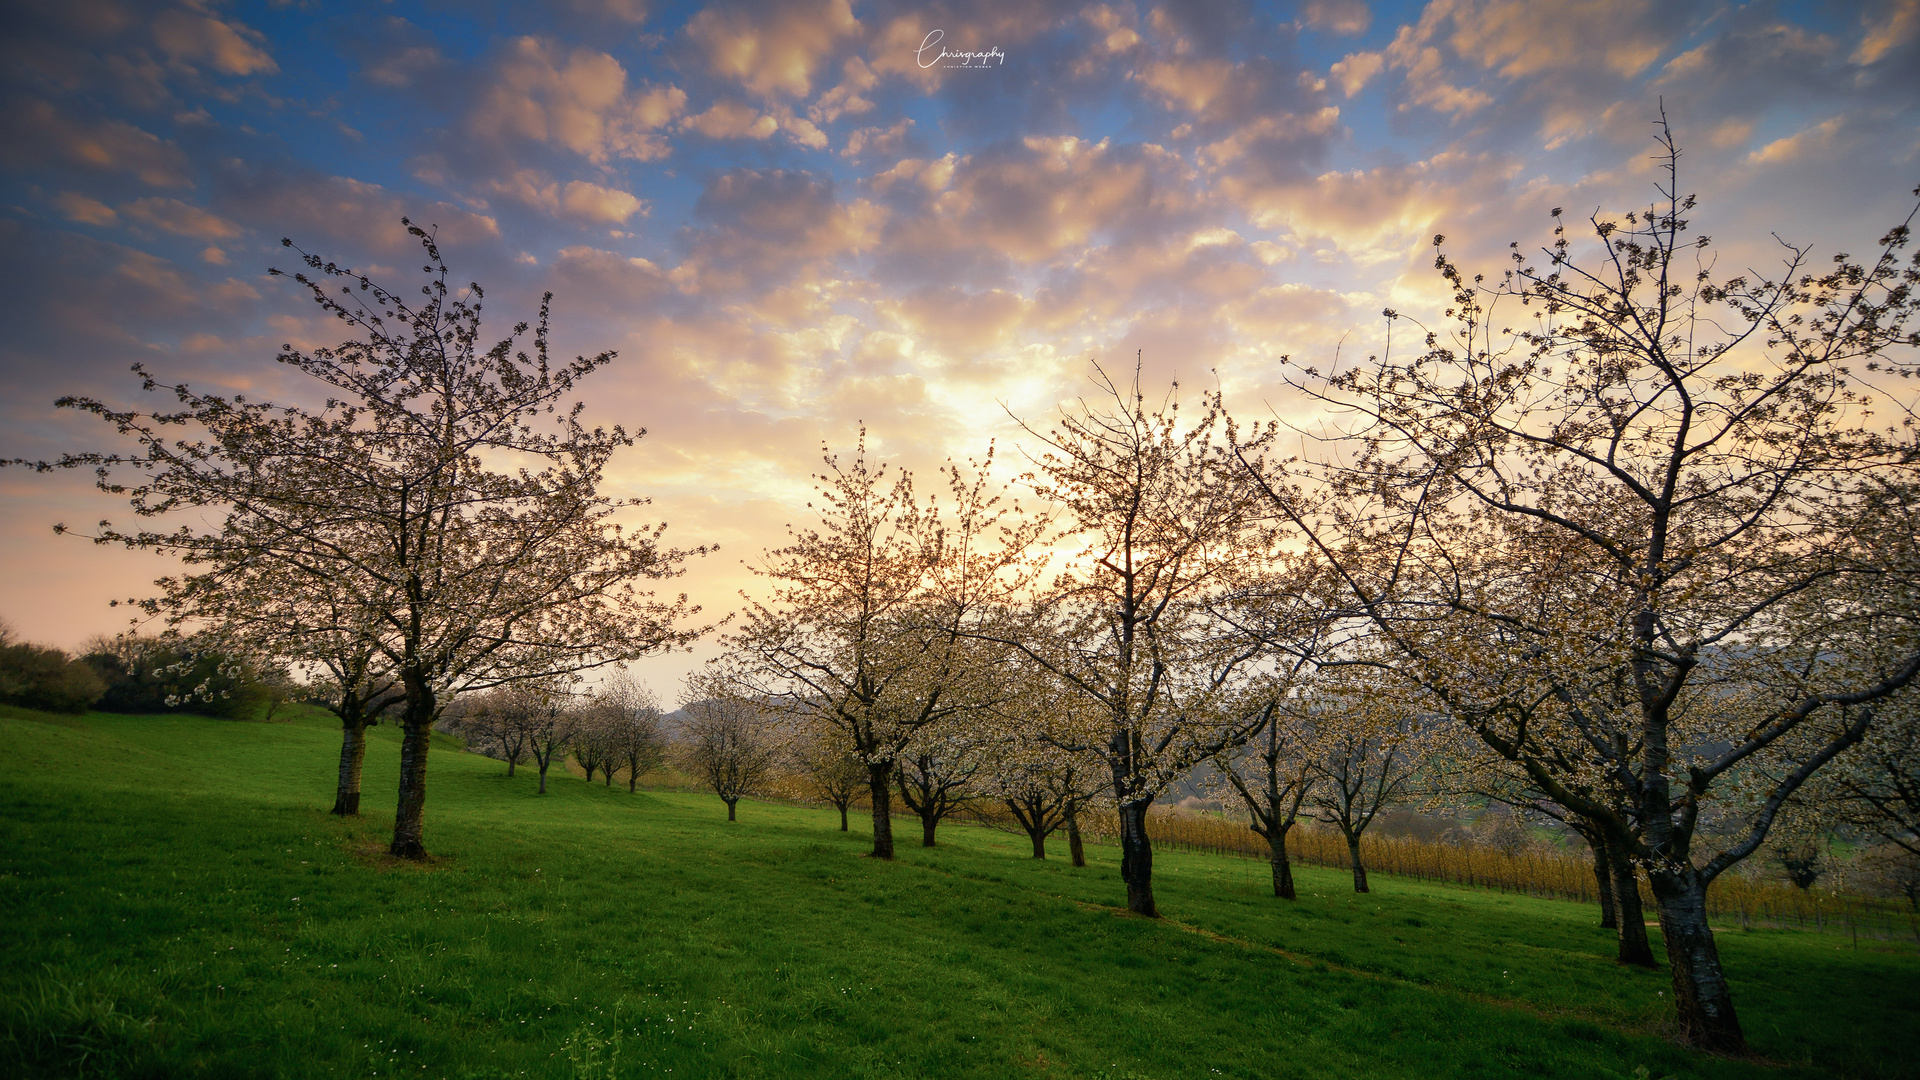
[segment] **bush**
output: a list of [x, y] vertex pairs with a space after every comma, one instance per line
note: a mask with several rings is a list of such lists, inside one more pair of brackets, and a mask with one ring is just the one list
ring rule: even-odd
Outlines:
[[88, 665], [74, 660], [59, 649], [24, 643], [0, 644], [0, 702], [58, 713], [80, 713], [103, 695], [107, 687]]
[[249, 665], [235, 660], [215, 650], [204, 648], [193, 638], [166, 639], [126, 635], [92, 642], [83, 661], [106, 685], [97, 707], [105, 712], [145, 714], [186, 712], [230, 718], [251, 718], [273, 703], [277, 692]]

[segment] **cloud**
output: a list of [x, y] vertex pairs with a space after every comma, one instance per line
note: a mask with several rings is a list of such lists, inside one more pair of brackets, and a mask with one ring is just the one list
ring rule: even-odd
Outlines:
[[67, 220], [94, 226], [106, 226], [118, 221], [118, 214], [114, 209], [94, 199], [72, 192], [63, 192], [54, 199], [54, 205]]
[[275, 73], [280, 69], [266, 49], [264, 36], [243, 24], [231, 23], [201, 12], [176, 9], [161, 13], [153, 21], [154, 40], [161, 50], [176, 64], [205, 64], [222, 74], [238, 76]]
[[1304, 20], [1310, 28], [1344, 36], [1352, 36], [1364, 33], [1370, 27], [1372, 15], [1365, 0], [1308, 0], [1303, 11]]
[[561, 0], [559, 6], [574, 14], [608, 22], [636, 25], [644, 23], [650, 11], [649, 4], [642, 0]]
[[888, 169], [868, 177], [868, 182], [877, 193], [887, 193], [899, 184], [916, 184], [925, 192], [939, 192], [950, 184], [958, 164], [956, 154], [950, 153], [933, 161], [912, 158], [902, 159]]
[[204, 209], [170, 198], [148, 197], [121, 206], [121, 211], [129, 219], [153, 226], [176, 235], [208, 240], [230, 239], [241, 234], [239, 226]]
[[183, 187], [192, 185], [187, 157], [175, 143], [161, 139], [129, 123], [116, 120], [81, 121], [61, 114], [51, 103], [37, 99], [15, 99], [0, 106], [0, 144], [7, 147], [6, 161], [14, 168], [50, 165], [89, 172], [125, 174], [153, 187]]
[[571, 181], [565, 187], [560, 204], [570, 216], [585, 222], [623, 224], [636, 213], [643, 212], [644, 202], [627, 192], [582, 181]]
[[[440, 76], [448, 67], [447, 59], [436, 44], [426, 42], [400, 45], [367, 58], [362, 67], [362, 74], [375, 85], [394, 90], [404, 90], [415, 86], [425, 80]], [[403, 20], [393, 19], [401, 28], [412, 29]]]
[[623, 323], [675, 291], [666, 273], [652, 261], [587, 246], [570, 246], [560, 250], [550, 268], [547, 284], [556, 294], [565, 312], [620, 317]]
[[728, 139], [743, 138], [766, 139], [779, 130], [779, 122], [776, 117], [739, 102], [724, 100], [716, 102], [705, 111], [686, 118], [681, 125], [684, 130], [690, 130], [712, 139]]
[[694, 207], [694, 217], [703, 224], [684, 233], [691, 254], [674, 272], [685, 288], [695, 291], [735, 291], [753, 283], [763, 286], [790, 279], [806, 262], [869, 250], [878, 242], [888, 209], [861, 198], [843, 204], [836, 199], [831, 182], [807, 172], [737, 168], [714, 177], [705, 186]]
[[469, 135], [501, 144], [519, 140], [565, 149], [599, 165], [615, 159], [657, 160], [671, 153], [670, 144], [658, 132], [685, 110], [686, 93], [672, 85], [628, 88], [626, 69], [609, 54], [589, 48], [562, 49], [556, 44], [533, 37], [520, 37], [507, 46], [464, 124]]
[[949, 186], [930, 197], [929, 214], [917, 222], [903, 223], [898, 245], [937, 261], [945, 251], [975, 249], [1023, 262], [1039, 262], [1072, 253], [1102, 236], [1118, 237], [1151, 233], [1194, 213], [1193, 172], [1178, 155], [1155, 145], [1116, 146], [1104, 140], [1095, 144], [1072, 136], [1030, 136], [1017, 143], [1003, 144], [956, 163]]
[[1518, 160], [1493, 155], [1448, 151], [1419, 162], [1368, 169], [1331, 170], [1309, 178], [1264, 183], [1232, 175], [1222, 180], [1221, 189], [1258, 227], [1288, 230], [1309, 244], [1330, 244], [1324, 255], [1367, 263], [1404, 260], [1419, 250], [1435, 231], [1460, 232], [1459, 220], [1477, 207], [1507, 209], [1511, 183], [1520, 166]]
[[842, 156], [852, 158], [866, 154], [883, 155], [898, 153], [915, 121], [909, 117], [904, 117], [887, 128], [871, 127], [857, 129], [848, 135]]
[[355, 252], [386, 256], [417, 252], [417, 241], [407, 235], [400, 219], [409, 217], [424, 228], [437, 229], [441, 245], [490, 245], [501, 237], [494, 218], [442, 202], [433, 202], [392, 192], [380, 185], [312, 171], [265, 167], [255, 169], [235, 168], [217, 175], [213, 204], [225, 217], [275, 236], [288, 236], [308, 250], [325, 250], [328, 256], [346, 261]]
[[1854, 63], [1864, 65], [1876, 63], [1891, 52], [1920, 35], [1920, 0], [1895, 0], [1884, 6], [1881, 20], [1873, 20], [1873, 12], [1862, 12], [1862, 21], [1868, 24], [1866, 31], [1851, 57]]
[[1215, 59], [1200, 61], [1164, 61], [1148, 65], [1138, 77], [1144, 84], [1158, 92], [1170, 107], [1177, 106], [1190, 113], [1200, 114], [1225, 94], [1235, 83], [1238, 66], [1228, 61]]
[[1348, 55], [1330, 67], [1330, 76], [1341, 89], [1346, 97], [1350, 99], [1360, 92], [1381, 70], [1384, 64], [1384, 58], [1379, 52], [1360, 52]]
[[1099, 45], [1106, 53], [1115, 54], [1130, 52], [1143, 42], [1133, 7], [1117, 8], [1111, 5], [1100, 4], [1087, 6], [1081, 13], [1082, 17], [1099, 35]]
[[1672, 38], [1670, 25], [1649, 18], [1654, 9], [1653, 0], [1574, 0], [1549, 6], [1522, 0], [1467, 0], [1451, 7], [1451, 46], [1460, 57], [1512, 80], [1571, 69], [1600, 68], [1626, 79], [1648, 70]]
[[803, 98], [811, 94], [815, 74], [843, 39], [857, 34], [862, 29], [847, 0], [804, 0], [800, 2], [724, 3], [703, 9], [687, 24], [686, 35], [704, 51], [709, 70], [722, 78], [734, 81], [752, 93], [769, 98], [779, 94]]
[[1835, 135], [1842, 126], [1843, 118], [1834, 117], [1789, 136], [1775, 140], [1748, 155], [1748, 161], [1757, 164], [1778, 165], [1802, 160], [1812, 154], [1826, 152], [1832, 147]]
[[808, 116], [819, 123], [829, 123], [846, 114], [858, 115], [870, 111], [874, 106], [872, 101], [862, 95], [878, 84], [878, 77], [859, 56], [847, 58], [842, 67], [843, 78], [839, 84], [819, 97], [808, 109]]
[[588, 225], [624, 224], [637, 213], [645, 216], [648, 203], [626, 191], [581, 180], [569, 181], [563, 184], [539, 170], [522, 169], [505, 178], [483, 182], [478, 188], [491, 195], [503, 197], [551, 217], [563, 217]]
[[953, 286], [916, 289], [898, 300], [883, 301], [875, 306], [911, 335], [906, 338], [875, 340], [876, 346], [891, 339], [900, 359], [907, 359], [905, 348], [918, 338], [949, 357], [966, 357], [1007, 342], [1033, 301], [1002, 288], [972, 292]]

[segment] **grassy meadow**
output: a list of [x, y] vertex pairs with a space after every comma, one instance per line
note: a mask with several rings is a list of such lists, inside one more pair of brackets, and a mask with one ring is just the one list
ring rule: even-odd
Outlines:
[[717, 1078], [1053, 1078], [1079, 1080], [1323, 1077], [1916, 1077], [1920, 960], [1913, 946], [1795, 930], [1726, 931], [1719, 940], [1757, 1062], [1711, 1059], [1668, 1042], [1665, 974], [1620, 968], [1590, 906], [1374, 875], [1372, 895], [1354, 896], [1344, 871], [1301, 866], [1299, 903], [1271, 899], [1265, 864], [1205, 854], [1156, 853], [1160, 922], [1125, 916], [1115, 848], [1090, 846], [1088, 868], [1026, 858], [1026, 838], [977, 827], [943, 826], [940, 848], [905, 847], [893, 864], [867, 859], [863, 826], [841, 834], [835, 812], [746, 802], [731, 826], [717, 797], [604, 788], [557, 774], [541, 798], [531, 769], [507, 779], [503, 764], [438, 743], [428, 773], [427, 866], [396, 864], [383, 856], [399, 756], [394, 728], [375, 728], [366, 770], [363, 820], [329, 818], [338, 730], [321, 715], [268, 724], [175, 717], [57, 717], [0, 707], [0, 949], [0, 1075], [148, 1077]]

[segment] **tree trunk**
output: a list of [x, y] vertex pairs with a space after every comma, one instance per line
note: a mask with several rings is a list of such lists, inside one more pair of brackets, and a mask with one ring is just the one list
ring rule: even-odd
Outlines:
[[869, 764], [870, 784], [874, 833], [872, 857], [890, 860], [895, 856], [891, 828], [891, 763], [881, 764]]
[[1127, 886], [1129, 912], [1153, 918], [1158, 918], [1152, 890], [1152, 850], [1146, 827], [1147, 812], [1152, 800], [1148, 799], [1131, 802], [1122, 802], [1119, 806], [1121, 852], [1121, 875]]
[[344, 723], [336, 800], [330, 813], [340, 816], [359, 816], [362, 769], [366, 747], [365, 724]]
[[424, 717], [408, 716], [404, 724], [399, 795], [390, 854], [396, 857], [423, 861], [427, 854], [423, 845], [425, 772], [431, 737], [431, 711]]
[[629, 793], [632, 794], [636, 791], [637, 777], [637, 768], [630, 763], [629, 768]]
[[1595, 875], [1601, 913], [1600, 927], [1618, 930], [1618, 920], [1612, 880], [1604, 842], [1597, 842], [1590, 839], [1589, 842], [1593, 857], [1593, 871]]
[[1077, 806], [1069, 801], [1066, 814], [1066, 823], [1071, 865], [1075, 867], [1086, 867], [1083, 843], [1077, 820]]
[[728, 822], [736, 821], [736, 809], [737, 799], [725, 799], [728, 811]]
[[1032, 858], [1042, 860], [1046, 859], [1045, 848], [1046, 833], [1037, 828], [1028, 831], [1032, 845]]
[[935, 835], [938, 822], [938, 817], [933, 814], [930, 807], [927, 812], [921, 813], [921, 821], [923, 828], [923, 847], [936, 847]]
[[848, 812], [849, 804], [846, 802], [842, 802], [837, 805], [840, 816], [840, 831], [845, 832], [849, 832], [849, 825]]
[[538, 761], [539, 785], [538, 792], [543, 795], [547, 793], [547, 776], [551, 758], [539, 758]]
[[512, 752], [508, 752], [506, 756], [508, 767], [508, 777], [511, 778], [515, 775], [515, 766], [517, 753]]
[[1270, 860], [1272, 870], [1274, 897], [1295, 901], [1296, 894], [1286, 842], [1286, 829], [1274, 828], [1268, 837], [1271, 851]]
[[1707, 882], [1689, 868], [1650, 875], [1669, 961], [1675, 1009], [1683, 1041], [1698, 1048], [1726, 1055], [1746, 1055], [1747, 1047], [1735, 1011], [1706, 912]]
[[1368, 893], [1370, 890], [1368, 885], [1367, 874], [1360, 856], [1360, 839], [1358, 835], [1347, 835], [1347, 842], [1349, 849], [1355, 893]]
[[1616, 958], [1620, 963], [1651, 968], [1657, 967], [1646, 932], [1644, 915], [1635, 868], [1624, 847], [1619, 841], [1609, 840], [1605, 843], [1608, 866], [1611, 872], [1618, 944]]

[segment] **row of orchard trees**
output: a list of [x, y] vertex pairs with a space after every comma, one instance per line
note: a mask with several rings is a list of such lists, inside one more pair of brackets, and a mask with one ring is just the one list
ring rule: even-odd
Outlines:
[[[1873, 260], [1816, 268], [1793, 247], [1777, 274], [1721, 277], [1689, 233], [1671, 143], [1659, 202], [1642, 212], [1591, 220], [1590, 251], [1556, 218], [1553, 241], [1491, 282], [1437, 254], [1436, 267], [1453, 291], [1449, 325], [1349, 367], [1291, 367], [1294, 388], [1329, 411], [1316, 431], [1236, 424], [1214, 396], [1190, 417], [1100, 376], [1100, 397], [1027, 432], [1038, 444], [1027, 481], [1040, 506], [1023, 511], [975, 470], [949, 465], [941, 499], [918, 499], [909, 475], [829, 456], [819, 484], [821, 521], [763, 559], [766, 593], [730, 635], [718, 675], [741, 695], [833, 732], [868, 772], [876, 857], [892, 855], [891, 788], [925, 799], [923, 757], [988, 734], [1038, 771], [1095, 775], [1117, 811], [1128, 907], [1155, 914], [1147, 807], [1199, 764], [1213, 761], [1280, 854], [1312, 760], [1355, 841], [1397, 755], [1469, 789], [1558, 816], [1592, 842], [1625, 903], [1644, 872], [1658, 910], [1681, 1032], [1699, 1046], [1737, 1053], [1745, 1044], [1706, 916], [1706, 888], [1759, 847], [1791, 799], [1836, 798], [1913, 844], [1915, 678], [1920, 672], [1920, 558], [1912, 429], [1872, 429], [1864, 381], [1889, 368], [1910, 373], [1917, 272], [1904, 225], [1887, 234]], [[1623, 960], [1652, 964], [1638, 911], [1619, 913]], [[1329, 764], [1328, 750], [1344, 739], [1346, 765]], [[1386, 313], [1401, 341], [1411, 319]]]
[[[893, 790], [926, 817], [950, 802], [937, 779], [965, 745], [988, 748], [1003, 797], [1031, 821], [1067, 819], [1095, 784], [1117, 814], [1128, 907], [1155, 914], [1147, 808], [1200, 764], [1212, 762], [1264, 832], [1284, 838], [1308, 759], [1355, 839], [1396, 755], [1492, 797], [1556, 814], [1590, 840], [1622, 887], [1644, 872], [1658, 909], [1682, 1032], [1722, 1052], [1745, 1045], [1706, 920], [1705, 889], [1760, 845], [1789, 801], [1825, 801], [1913, 845], [1920, 574], [1912, 430], [1873, 430], [1864, 388], [1886, 368], [1910, 374], [1918, 269], [1905, 259], [1906, 226], [1890, 231], [1873, 260], [1816, 268], [1796, 249], [1776, 275], [1720, 276], [1688, 229], [1670, 141], [1662, 200], [1644, 212], [1591, 221], [1590, 251], [1557, 223], [1552, 243], [1491, 282], [1435, 259], [1453, 294], [1449, 325], [1350, 367], [1290, 367], [1294, 389], [1328, 411], [1314, 431], [1236, 424], [1216, 395], [1188, 414], [1101, 375], [1099, 397], [1036, 427], [1025, 509], [979, 465], [949, 465], [933, 499], [860, 452], [821, 474], [821, 521], [760, 562], [767, 589], [734, 623], [704, 699], [748, 705], [833, 740], [866, 776], [877, 856], [891, 856]], [[659, 527], [623, 532], [612, 519], [635, 504], [599, 494], [604, 465], [637, 435], [582, 425], [574, 386], [612, 355], [549, 363], [545, 314], [489, 347], [480, 336], [480, 289], [452, 290], [433, 238], [418, 228], [430, 281], [416, 301], [311, 255], [296, 278], [353, 336], [336, 349], [282, 349], [280, 362], [319, 381], [326, 404], [309, 409], [206, 394], [140, 374], [178, 407], [144, 412], [64, 399], [111, 424], [137, 448], [22, 465], [94, 468], [104, 490], [129, 497], [142, 528], [98, 527], [94, 540], [177, 553], [188, 567], [140, 605], [177, 625], [206, 628], [224, 655], [269, 657], [325, 679], [344, 730], [337, 811], [355, 813], [365, 725], [396, 709], [405, 732], [392, 853], [420, 858], [431, 726], [456, 694], [546, 683], [693, 639], [690, 606], [635, 587], [675, 576], [690, 553], [664, 547]], [[1651, 963], [1651, 952], [1623, 935], [1622, 957]], [[1387, 312], [1390, 336], [1413, 321]]]
[[531, 759], [538, 768], [539, 792], [545, 795], [550, 768], [571, 754], [590, 783], [598, 774], [609, 787], [624, 772], [629, 793], [635, 792], [639, 779], [670, 761], [723, 799], [733, 821], [740, 798], [766, 789], [782, 759], [768, 713], [756, 704], [725, 696], [701, 696], [697, 682], [679, 709], [679, 731], [670, 733], [652, 693], [623, 671], [589, 689], [566, 677], [529, 678], [463, 698], [451, 712], [448, 726], [468, 738], [470, 747], [505, 760], [509, 777], [517, 765]]
[[427, 758], [433, 726], [456, 694], [553, 681], [691, 640], [698, 632], [682, 625], [695, 611], [683, 597], [664, 602], [635, 586], [676, 576], [691, 553], [663, 546], [660, 526], [626, 530], [613, 519], [644, 501], [610, 498], [599, 491], [604, 465], [643, 433], [584, 426], [572, 397], [579, 380], [611, 361], [612, 352], [555, 363], [548, 352], [548, 308], [491, 345], [481, 337], [482, 289], [453, 287], [433, 236], [407, 222], [425, 257], [427, 281], [416, 298], [388, 291], [362, 275], [301, 251], [305, 269], [290, 276], [352, 336], [337, 348], [281, 348], [278, 363], [317, 382], [318, 406], [250, 401], [163, 383], [136, 365], [146, 390], [169, 398], [169, 408], [118, 410], [91, 398], [63, 398], [58, 404], [94, 414], [136, 445], [129, 451], [72, 454], [26, 467], [94, 469], [102, 490], [128, 498], [141, 526], [125, 529], [102, 521], [91, 539], [178, 555], [187, 572], [158, 581], [159, 593], [133, 602], [171, 627], [196, 629], [202, 648], [225, 656], [271, 658], [318, 682], [344, 729], [335, 813], [357, 814], [365, 729], [391, 710], [404, 730], [392, 854], [423, 859]]
[[599, 774], [610, 787], [617, 772], [625, 771], [629, 793], [635, 790], [639, 777], [663, 765], [669, 748], [662, 729], [660, 708], [646, 688], [622, 671], [594, 688], [581, 688], [570, 678], [552, 677], [524, 679], [460, 698], [448, 712], [445, 726], [467, 738], [470, 747], [506, 761], [509, 777], [518, 765], [531, 759], [537, 767], [539, 792], [545, 794], [551, 765], [570, 754], [577, 760], [590, 783]]

